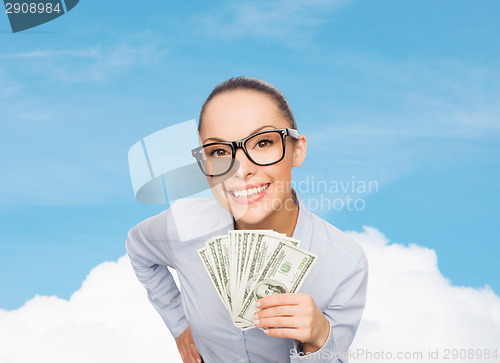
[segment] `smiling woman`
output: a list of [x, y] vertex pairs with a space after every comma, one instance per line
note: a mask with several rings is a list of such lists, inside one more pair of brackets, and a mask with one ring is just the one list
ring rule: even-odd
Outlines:
[[[209, 179], [213, 186], [214, 195], [221, 205], [225, 205], [235, 218], [237, 229], [273, 229], [292, 236], [295, 225], [288, 222], [297, 220], [298, 209], [295, 203], [289, 204], [293, 208], [279, 208], [292, 198], [291, 184], [293, 167], [299, 167], [306, 155], [306, 140], [304, 136], [297, 133], [293, 115], [284, 97], [275, 97], [274, 87], [262, 81], [243, 78], [236, 78], [223, 83], [215, 88], [202, 108], [200, 116], [199, 133], [205, 149], [211, 150], [214, 141], [242, 140], [242, 152], [237, 150], [225, 154], [224, 158], [230, 158], [238, 160], [239, 167], [234, 176], [222, 183], [216, 178]], [[261, 188], [261, 193], [254, 193], [253, 188]], [[267, 146], [263, 152], [263, 142]], [[285, 137], [290, 134], [296, 137]]]
[[[348, 362], [348, 350], [357, 329], [365, 304], [367, 277], [367, 261], [364, 253], [357, 243], [335, 227], [308, 211], [292, 185], [292, 169], [302, 164], [306, 155], [306, 138], [298, 132], [293, 114], [283, 94], [273, 85], [255, 78], [237, 77], [228, 80], [215, 88], [202, 107], [198, 128], [201, 145], [192, 152], [209, 183], [215, 200], [197, 199], [182, 201], [164, 212], [141, 223], [130, 231], [127, 240], [127, 250], [138, 278], [148, 291], [150, 301], [160, 314], [176, 340], [183, 362], [288, 362], [306, 359], [324, 362]], [[260, 309], [254, 316], [254, 325], [260, 329], [242, 330], [235, 325], [214, 290], [196, 253], [209, 238], [226, 234], [231, 230], [273, 230], [300, 241], [300, 247], [319, 257], [302, 285], [300, 293], [290, 293], [275, 282], [260, 285], [255, 294], [258, 299], [255, 306]], [[182, 289], [181, 294], [166, 267], [176, 268]], [[197, 230], [196, 237], [188, 238], [180, 229]], [[288, 272], [292, 265], [285, 261], [283, 271]]]

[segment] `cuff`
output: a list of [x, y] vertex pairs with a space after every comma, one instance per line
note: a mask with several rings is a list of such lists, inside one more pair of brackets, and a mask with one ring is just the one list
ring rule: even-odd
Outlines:
[[177, 338], [180, 334], [184, 332], [189, 325], [189, 323], [186, 318], [182, 304], [182, 300], [179, 292], [177, 292], [177, 296], [172, 300], [165, 304], [160, 301], [162, 300], [153, 299], [153, 305], [158, 312], [174, 338]]
[[302, 350], [304, 344], [297, 341], [295, 341], [295, 345], [294, 349], [292, 349], [290, 357], [290, 362], [307, 362], [312, 361], [326, 363], [342, 362], [343, 360], [339, 358], [335, 348], [332, 329], [332, 322], [328, 319], [330, 326], [329, 334], [327, 339], [323, 346], [317, 351], [313, 353], [304, 354]]
[[186, 330], [189, 326], [189, 325], [185, 317], [174, 327], [171, 327], [167, 325], [171, 333], [174, 338], [175, 339]]

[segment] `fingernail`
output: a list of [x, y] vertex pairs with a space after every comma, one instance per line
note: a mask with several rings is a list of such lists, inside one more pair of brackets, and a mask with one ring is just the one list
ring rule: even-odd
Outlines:
[[197, 360], [198, 363], [201, 363], [201, 359], [199, 357]]
[[255, 313], [253, 317], [254, 320], [259, 319], [259, 317], [257, 313]]
[[255, 305], [258, 309], [261, 305], [261, 303], [257, 301], [255, 304]]
[[266, 334], [269, 334], [269, 330], [264, 330], [265, 335]]
[[253, 325], [258, 325], [260, 321], [258, 319], [254, 319], [253, 323], [255, 324]]

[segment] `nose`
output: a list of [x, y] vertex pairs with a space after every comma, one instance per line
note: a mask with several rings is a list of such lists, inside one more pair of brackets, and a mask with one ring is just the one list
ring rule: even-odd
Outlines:
[[255, 168], [257, 167], [247, 156], [242, 149], [237, 149], [235, 154], [235, 158], [239, 165], [237, 172], [234, 174], [244, 179], [255, 172]]

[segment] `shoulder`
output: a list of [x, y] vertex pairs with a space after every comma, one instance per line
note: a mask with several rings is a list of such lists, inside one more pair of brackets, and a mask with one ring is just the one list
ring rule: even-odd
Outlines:
[[359, 260], [365, 257], [364, 252], [360, 244], [351, 237], [330, 223], [309, 210], [304, 202], [293, 188], [292, 193], [294, 198], [299, 207], [299, 214], [296, 229], [298, 229], [297, 238], [307, 239], [305, 247], [309, 247], [322, 254], [324, 252], [333, 253], [351, 261]]
[[128, 233], [128, 238], [138, 238], [145, 239], [152, 242], [159, 242], [168, 240], [170, 242], [178, 242], [193, 239], [204, 233], [209, 233], [211, 229], [216, 228], [232, 220], [228, 212], [222, 208], [218, 202], [213, 198], [190, 198], [176, 201], [170, 208], [156, 215], [146, 219], [134, 226]]
[[328, 255], [343, 265], [351, 265], [351, 267], [357, 266], [364, 268], [368, 265], [365, 253], [360, 244], [350, 236], [322, 218], [307, 210], [309, 220], [311, 227], [311, 249], [317, 253], [324, 256]]
[[350, 236], [322, 218], [304, 208], [304, 217], [302, 223], [302, 235], [306, 243], [303, 247], [317, 257], [315, 265], [312, 269], [309, 278], [310, 283], [303, 287], [302, 291], [313, 296], [321, 308], [335, 304], [349, 304], [348, 300], [358, 293], [362, 293], [365, 289], [368, 273], [368, 265], [366, 256], [360, 244]]
[[314, 215], [314, 217], [316, 220], [317, 228], [315, 234], [320, 238], [324, 238], [326, 243], [333, 248], [337, 249], [350, 258], [355, 259], [365, 254], [360, 244], [354, 239], [346, 233], [318, 216]]

